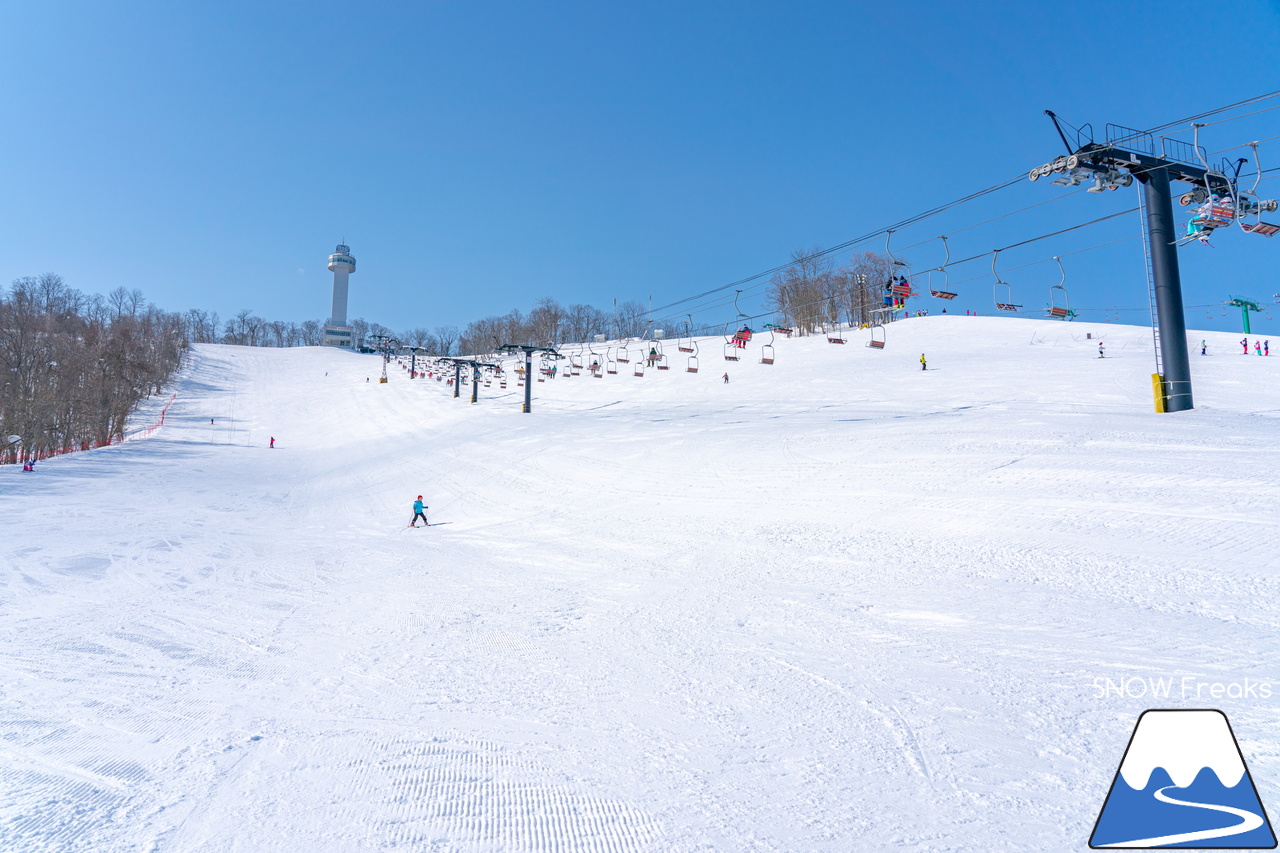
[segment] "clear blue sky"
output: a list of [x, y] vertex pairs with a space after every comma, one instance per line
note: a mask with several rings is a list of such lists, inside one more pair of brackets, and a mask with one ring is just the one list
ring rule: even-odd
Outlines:
[[[531, 305], [540, 296], [607, 307], [613, 298], [670, 302], [778, 265], [796, 248], [833, 245], [1020, 173], [1062, 151], [1044, 108], [1079, 123], [1152, 126], [1276, 89], [1268, 47], [1280, 44], [1280, 9], [1275, 2], [1165, 3], [1126, 10], [1113, 3], [536, 2], [400, 3], [46, 3], [8, 4], [0, 31], [0, 234], [0, 282], [53, 270], [89, 293], [137, 287], [164, 309], [250, 310], [269, 319], [325, 318], [329, 305], [328, 252], [345, 237], [360, 265], [351, 282], [350, 313], [397, 328], [454, 324]], [[1238, 292], [1271, 302], [1280, 243], [1235, 232], [1181, 251], [1187, 303], [1212, 303]], [[951, 237], [953, 257], [965, 257], [1136, 205], [1136, 189], [1098, 196], [1082, 194]], [[1140, 244], [1135, 240], [1067, 259], [1072, 306], [1146, 308]], [[1023, 184], [903, 232], [894, 243], [906, 246], [1068, 192], [1042, 182]], [[1014, 267], [1137, 233], [1136, 215], [1000, 255]], [[1280, 109], [1208, 129], [1210, 151], [1280, 134]], [[993, 311], [989, 260], [952, 272], [962, 296], [951, 309]], [[1058, 271], [1043, 264], [1004, 276], [1028, 307], [1043, 307]], [[1234, 329], [1239, 316], [1199, 308], [1188, 312], [1191, 325]], [[940, 242], [906, 252], [917, 268], [941, 262]], [[1262, 145], [1263, 166], [1280, 166], [1280, 139]], [[1263, 184], [1263, 196], [1280, 196], [1279, 171]], [[721, 306], [695, 319], [733, 315]]]

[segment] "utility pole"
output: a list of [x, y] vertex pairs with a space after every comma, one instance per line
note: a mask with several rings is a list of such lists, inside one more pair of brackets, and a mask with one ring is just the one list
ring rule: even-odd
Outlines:
[[498, 347], [499, 351], [514, 352], [523, 352], [525, 357], [525, 398], [522, 409], [522, 413], [531, 413], [531, 391], [533, 383], [532, 368], [532, 355], [536, 352], [542, 352], [553, 358], [560, 359], [560, 355], [553, 345], [542, 347], [512, 344], [505, 344]]

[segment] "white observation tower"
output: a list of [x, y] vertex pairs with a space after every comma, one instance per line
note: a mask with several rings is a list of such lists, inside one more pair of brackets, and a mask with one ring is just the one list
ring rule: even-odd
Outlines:
[[347, 323], [348, 276], [356, 269], [356, 262], [347, 245], [339, 244], [328, 258], [328, 269], [334, 272], [332, 306], [331, 315], [324, 327], [323, 345], [353, 349], [352, 329]]

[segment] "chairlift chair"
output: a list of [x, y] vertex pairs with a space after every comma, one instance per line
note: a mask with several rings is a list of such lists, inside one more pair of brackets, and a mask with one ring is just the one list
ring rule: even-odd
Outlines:
[[617, 360], [612, 357], [612, 346], [606, 350], [606, 372], [609, 374], [614, 375], [618, 373]]
[[[992, 269], [995, 280], [993, 287], [995, 306], [998, 310], [1016, 312], [1020, 310], [1022, 306], [1013, 302], [1012, 289], [1010, 284], [1000, 279], [996, 266], [999, 250], [993, 250]], [[1005, 297], [1005, 301], [1001, 301], [1002, 293]]]
[[871, 337], [867, 344], [868, 347], [876, 349], [884, 349], [886, 342], [886, 331], [884, 326], [876, 320], [870, 327], [870, 331]]
[[774, 346], [775, 338], [775, 329], [771, 327], [767, 327], [770, 334], [770, 338], [768, 343], [762, 345], [761, 352], [760, 363], [770, 365], [774, 364], [775, 358], [775, 350]]
[[1235, 183], [1222, 171], [1214, 169], [1209, 163], [1203, 149], [1198, 144], [1199, 131], [1203, 124], [1193, 123], [1193, 147], [1205, 171], [1204, 190], [1197, 189], [1180, 197], [1180, 204], [1184, 206], [1198, 205], [1195, 213], [1188, 222], [1185, 234], [1173, 242], [1178, 245], [1186, 245], [1195, 240], [1210, 246], [1208, 240], [1213, 231], [1220, 227], [1229, 226], [1236, 220], [1237, 202]]
[[644, 376], [645, 370], [644, 360], [639, 358], [634, 362], [633, 375], [641, 377]]
[[[1046, 316], [1055, 319], [1071, 320], [1078, 315], [1070, 309], [1065, 283], [1065, 270], [1059, 257], [1054, 255], [1053, 259], [1059, 264], [1061, 276], [1060, 282], [1052, 286], [1050, 292], [1050, 303], [1046, 310]], [[1060, 297], [1055, 295], [1054, 291], [1060, 291]]]
[[688, 357], [686, 371], [688, 373], [697, 373], [699, 368], [699, 361], [697, 355], [697, 344], [690, 339], [690, 341], [693, 345], [691, 349], [683, 351], [693, 353]]
[[[1237, 190], [1238, 204], [1240, 209], [1237, 222], [1245, 233], [1257, 234], [1267, 237], [1273, 236], [1280, 231], [1280, 226], [1263, 222], [1260, 215], [1264, 212], [1276, 212], [1278, 204], [1273, 200], [1262, 200], [1257, 192], [1263, 172], [1261, 168], [1257, 142], [1253, 142], [1249, 144], [1252, 151], [1255, 168], [1255, 181], [1250, 190]], [[1251, 221], [1247, 217], [1254, 217]]]
[[890, 243], [894, 229], [888, 229], [886, 233], [886, 243], [885, 252], [889, 256], [891, 263], [889, 292], [896, 298], [905, 301], [915, 295], [909, 280], [910, 274], [910, 266], [906, 261], [900, 260], [893, 254]]
[[[946, 268], [949, 263], [949, 246], [945, 235], [941, 235], [939, 239], [943, 242], [945, 257], [943, 264], [929, 272], [928, 279], [930, 295], [934, 298], [954, 300], [958, 294], [949, 290], [949, 274]], [[943, 276], [943, 286], [939, 288], [933, 287], [932, 276], [935, 271]]]
[[847, 341], [844, 332], [841, 328], [837, 318], [834, 327], [834, 332], [829, 329], [826, 333], [827, 340], [831, 344], [845, 344]]
[[678, 340], [678, 348], [681, 353], [696, 353], [696, 348], [692, 338], [692, 330], [691, 313], [686, 325], [686, 336]]
[[663, 348], [662, 341], [655, 337], [650, 343], [650, 350], [652, 354], [656, 349], [656, 356], [650, 355], [656, 358], [656, 368], [661, 371], [669, 370], [669, 364], [665, 358], [665, 354]]
[[735, 337], [729, 330], [730, 324], [726, 324], [725, 334], [724, 355], [724, 360], [738, 362], [740, 359], [738, 352], [739, 349], [736, 342]]

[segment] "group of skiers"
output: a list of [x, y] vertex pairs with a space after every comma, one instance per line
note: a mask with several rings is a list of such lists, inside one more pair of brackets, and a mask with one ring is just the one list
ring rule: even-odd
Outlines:
[[[1255, 340], [1253, 345], [1255, 352], [1258, 356], [1269, 356], [1269, 340], [1259, 341]], [[1241, 340], [1243, 350], [1242, 354], [1249, 355], [1249, 342], [1247, 337]], [[1202, 347], [1202, 355], [1205, 354]]]

